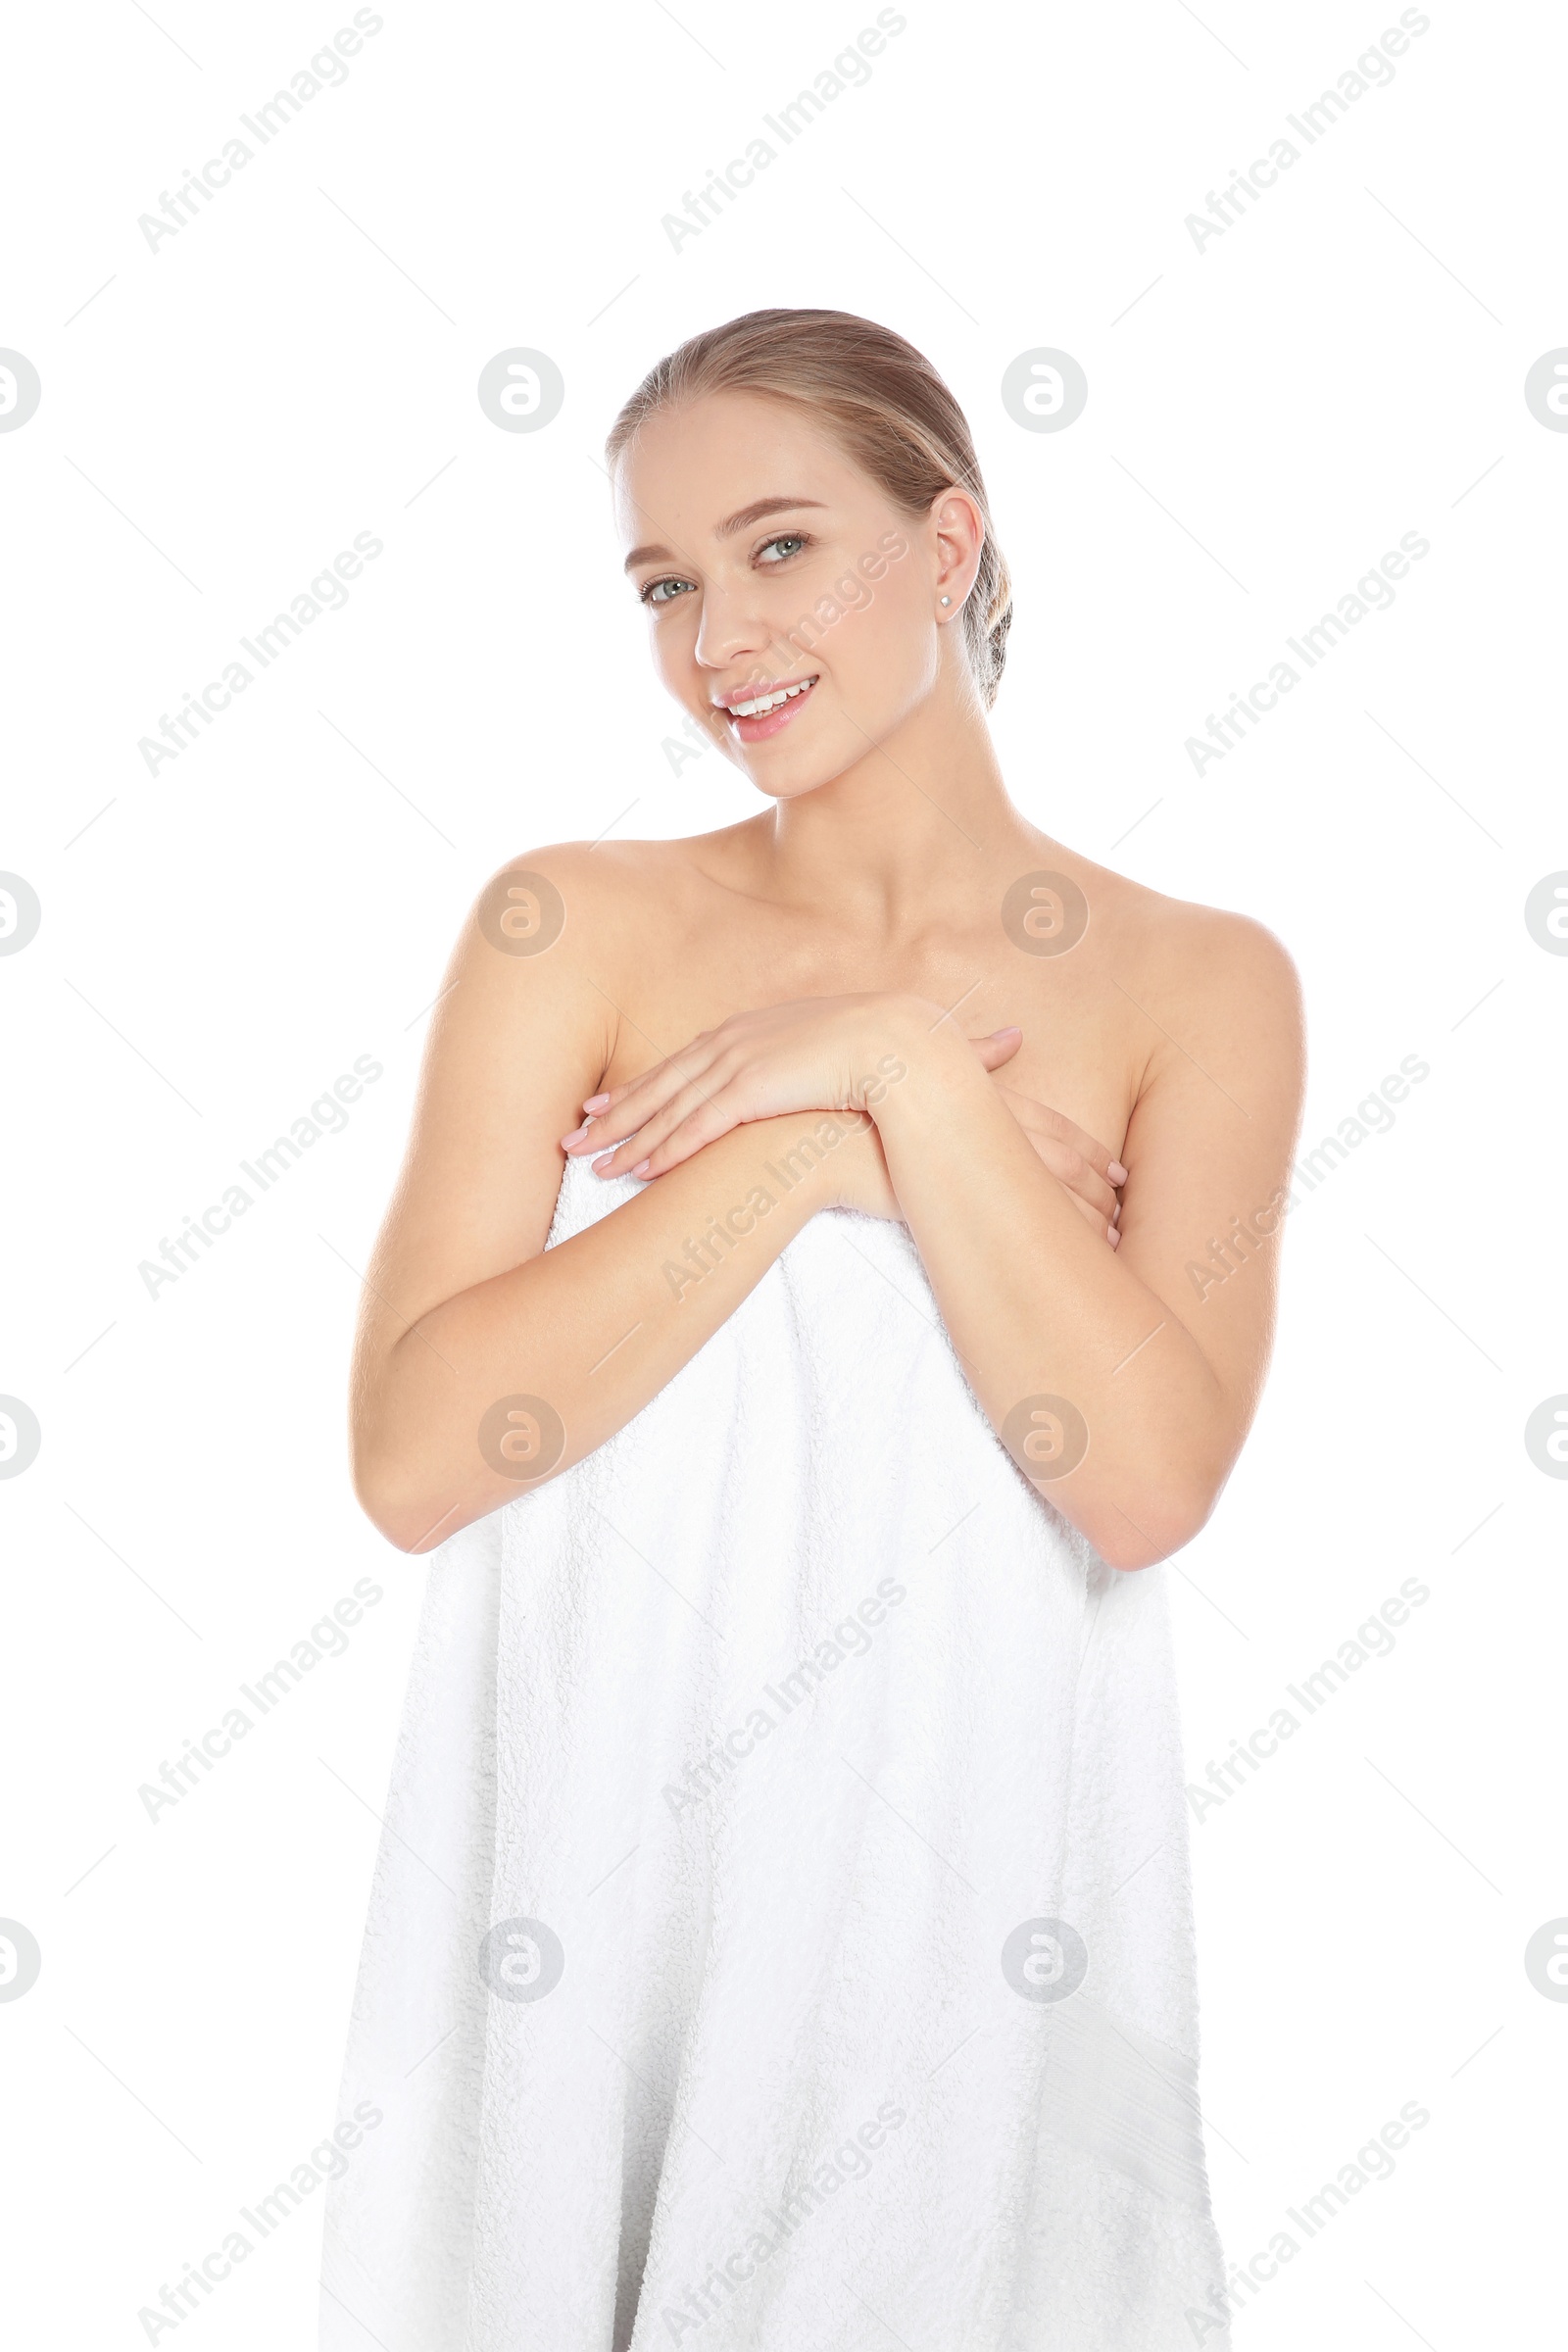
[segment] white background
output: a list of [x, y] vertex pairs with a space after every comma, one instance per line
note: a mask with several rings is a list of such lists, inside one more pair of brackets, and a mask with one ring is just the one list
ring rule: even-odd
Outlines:
[[[353, 66], [156, 253], [136, 225], [352, 17], [326, 0], [249, 11], [105, 0], [17, 24], [0, 164], [12, 232], [0, 332], [42, 375], [38, 414], [0, 442], [9, 700], [0, 861], [40, 895], [38, 937], [1, 964], [9, 1200], [0, 1386], [39, 1416], [39, 1458], [1, 1489], [8, 1820], [0, 1907], [39, 1938], [43, 1973], [0, 2017], [16, 2339], [134, 2346], [139, 2313], [329, 2131], [364, 1907], [422, 1577], [359, 1517], [344, 1471], [345, 1367], [357, 1284], [399, 1156], [428, 1006], [466, 904], [507, 855], [559, 839], [688, 833], [743, 813], [747, 787], [713, 755], [672, 773], [638, 612], [619, 580], [599, 449], [618, 401], [685, 334], [761, 304], [830, 304], [881, 318], [932, 355], [971, 416], [1018, 602], [996, 733], [1018, 804], [1057, 837], [1159, 889], [1257, 914], [1297, 956], [1310, 1007], [1309, 1146], [1411, 1054], [1431, 1074], [1292, 1218], [1277, 1361], [1250, 1445], [1211, 1525], [1170, 1575], [1194, 1782], [1412, 1576], [1431, 1597], [1251, 1782], [1193, 1824], [1214, 2206], [1230, 2257], [1248, 2259], [1408, 2100], [1431, 2123], [1258, 2296], [1244, 2343], [1454, 2347], [1539, 2341], [1563, 2193], [1559, 2110], [1568, 2011], [1527, 1982], [1526, 1940], [1568, 1908], [1559, 1795], [1565, 1487], [1526, 1456], [1526, 1416], [1567, 1386], [1560, 1219], [1562, 1007], [1568, 965], [1526, 932], [1526, 893], [1567, 862], [1560, 726], [1567, 442], [1525, 406], [1526, 369], [1568, 338], [1562, 229], [1564, 21], [1546, 9], [1432, 6], [1428, 32], [1241, 220], [1198, 250], [1185, 223], [1399, 16], [1370, 0], [1287, 12], [1231, 0], [1084, 10], [907, 7], [906, 30], [720, 220], [674, 251], [661, 220], [875, 18], [868, 0], [765, 12], [634, 0], [587, 14], [391, 1]], [[1432, 552], [1244, 744], [1198, 777], [1183, 746], [1408, 531]], [[176, 1806], [150, 1820], [137, 1792], [365, 1576], [384, 1592], [348, 1641]], [[363, 531], [384, 554], [190, 749], [150, 775], [136, 746]], [[136, 1270], [363, 1054], [385, 1072], [331, 1135], [156, 1299]], [[313, 2341], [319, 2198], [171, 2333], [243, 2349]], [[480, 367], [510, 345], [550, 353], [567, 395], [546, 430], [500, 432], [474, 397]], [[1067, 431], [1024, 432], [1000, 403], [1004, 368], [1040, 345], [1077, 357], [1091, 397]]]

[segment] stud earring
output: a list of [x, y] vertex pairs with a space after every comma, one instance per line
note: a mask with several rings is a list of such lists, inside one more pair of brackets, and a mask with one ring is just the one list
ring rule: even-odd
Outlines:
[[950, 605], [951, 599], [945, 595], [940, 598], [940, 603], [944, 606]]

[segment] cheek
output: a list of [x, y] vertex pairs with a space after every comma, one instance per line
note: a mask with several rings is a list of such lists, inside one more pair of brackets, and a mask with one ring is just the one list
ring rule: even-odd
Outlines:
[[666, 688], [680, 695], [689, 686], [692, 675], [696, 630], [695, 600], [691, 598], [660, 612], [650, 609], [648, 626], [650, 652], [656, 675]]
[[880, 704], [899, 704], [929, 685], [936, 674], [936, 647], [929, 614], [921, 601], [920, 587], [907, 563], [892, 565], [879, 581], [861, 583], [869, 601], [844, 611], [844, 616], [830, 632], [823, 650], [831, 652], [837, 668], [841, 659], [846, 677], [852, 671]]

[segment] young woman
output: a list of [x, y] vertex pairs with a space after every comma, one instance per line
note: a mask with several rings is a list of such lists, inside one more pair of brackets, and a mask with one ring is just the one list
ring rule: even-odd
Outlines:
[[531, 850], [482, 892], [439, 1003], [408, 1160], [368, 1280], [353, 1390], [358, 1493], [394, 1545], [436, 1554], [376, 1878], [344, 2088], [351, 2139], [328, 2218], [322, 2342], [402, 2352], [646, 2352], [669, 2342], [759, 2352], [849, 2352], [897, 2340], [942, 2352], [1129, 2352], [1228, 2340], [1196, 2095], [1196, 2013], [1181, 1764], [1160, 1566], [1205, 1524], [1249, 1428], [1265, 1368], [1302, 1054], [1293, 967], [1255, 922], [1155, 896], [1039, 832], [1008, 800], [985, 720], [1002, 673], [1011, 596], [965, 420], [933, 368], [891, 331], [832, 311], [762, 311], [697, 337], [654, 369], [615, 421], [608, 452], [626, 564], [662, 683], [762, 804], [735, 826], [689, 840]]

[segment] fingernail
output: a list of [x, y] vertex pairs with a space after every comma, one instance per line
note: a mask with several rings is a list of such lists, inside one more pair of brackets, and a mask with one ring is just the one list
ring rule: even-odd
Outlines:
[[1128, 1179], [1128, 1171], [1124, 1165], [1117, 1160], [1111, 1160], [1108, 1169], [1108, 1177], [1113, 1186], [1122, 1186]]
[[642, 1179], [647, 1177], [651, 1164], [651, 1160], [646, 1158], [633, 1166], [629, 1172], [634, 1178]]
[[584, 1101], [583, 1107], [586, 1112], [591, 1114], [602, 1110], [607, 1106], [611, 1099], [609, 1093], [601, 1093]]
[[591, 1164], [595, 1173], [603, 1175], [608, 1169], [610, 1162], [613, 1156], [613, 1152], [606, 1152], [593, 1160]]
[[1008, 1025], [991, 1033], [992, 1039], [999, 1039], [1011, 1036], [1022, 1036], [1021, 1028], [1014, 1025]]
[[1113, 1226], [1108, 1228], [1107, 1237], [1110, 1246], [1114, 1249], [1119, 1247], [1120, 1237], [1118, 1229]]

